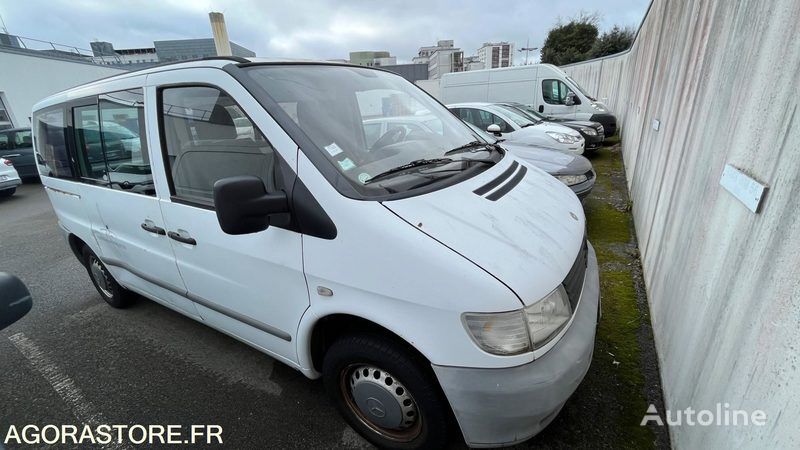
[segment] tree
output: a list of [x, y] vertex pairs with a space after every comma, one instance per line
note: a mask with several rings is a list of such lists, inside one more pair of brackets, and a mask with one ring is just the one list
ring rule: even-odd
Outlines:
[[541, 50], [541, 62], [557, 65], [564, 65], [585, 60], [590, 58], [592, 49], [598, 35], [597, 25], [599, 18], [597, 14], [589, 14], [582, 12], [577, 16], [564, 25], [560, 21], [549, 31]]
[[590, 52], [592, 58], [596, 58], [621, 52], [627, 50], [632, 45], [635, 35], [634, 29], [630, 27], [622, 27], [615, 25], [611, 30], [603, 33], [595, 42]]

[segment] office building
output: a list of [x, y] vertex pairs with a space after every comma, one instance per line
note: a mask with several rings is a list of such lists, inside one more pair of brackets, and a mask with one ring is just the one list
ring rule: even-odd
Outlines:
[[356, 52], [350, 52], [349, 62], [353, 64], [372, 67], [377, 67], [391, 65], [396, 65], [396, 57], [390, 55], [390, 52], [386, 51], [358, 51]]
[[417, 56], [412, 59], [412, 63], [428, 64], [428, 79], [434, 80], [440, 78], [444, 73], [464, 71], [464, 58], [463, 51], [459, 48], [454, 47], [454, 40], [439, 40], [435, 46], [420, 47]]
[[509, 67], [513, 65], [513, 60], [514, 44], [506, 42], [490, 43], [487, 42], [482, 45], [482, 47], [477, 50], [476, 55], [479, 61], [483, 64], [483, 68], [489, 69], [505, 67]]

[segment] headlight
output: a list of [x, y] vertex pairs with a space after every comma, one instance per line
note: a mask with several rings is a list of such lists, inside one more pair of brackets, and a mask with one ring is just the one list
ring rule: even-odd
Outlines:
[[604, 112], [605, 110], [603, 107], [593, 102], [592, 104], [591, 102], [591, 106], [600, 112]]
[[586, 175], [580, 174], [582, 175], [557, 175], [554, 177], [565, 184], [565, 185], [570, 186], [585, 182], [588, 179]]
[[553, 339], [568, 322], [573, 312], [567, 295], [562, 285], [539, 301], [520, 310], [500, 313], [468, 313], [463, 315], [465, 326], [473, 340], [480, 348], [489, 353], [499, 355], [515, 355], [541, 348]]
[[502, 313], [469, 313], [464, 315], [464, 322], [469, 333], [477, 345], [486, 352], [498, 355], [514, 355], [530, 351], [530, 341], [525, 316], [521, 310]]
[[585, 134], [591, 136], [596, 136], [597, 134], [597, 133], [594, 129], [590, 128], [581, 128], [581, 131]]
[[558, 285], [560, 286], [538, 302], [525, 308], [530, 335], [534, 349], [539, 349], [549, 342], [563, 327], [570, 319], [572, 312], [571, 305], [563, 285]]
[[575, 143], [575, 138], [567, 134], [563, 133], [555, 132], [551, 131], [547, 131], [546, 134], [556, 141], [560, 143], [567, 144], [571, 144]]

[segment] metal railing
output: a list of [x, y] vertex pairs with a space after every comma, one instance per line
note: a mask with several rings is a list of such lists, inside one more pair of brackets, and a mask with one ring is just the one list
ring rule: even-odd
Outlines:
[[7, 48], [14, 49], [38, 51], [50, 56], [78, 60], [91, 63], [103, 65], [114, 64], [122, 64], [123, 62], [119, 55], [115, 53], [104, 55], [97, 55], [91, 50], [69, 45], [15, 35], [7, 34], [0, 34], [0, 48]]

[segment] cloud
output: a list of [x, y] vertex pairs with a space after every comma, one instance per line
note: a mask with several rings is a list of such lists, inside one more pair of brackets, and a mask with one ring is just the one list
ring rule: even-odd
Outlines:
[[[410, 1], [386, 0], [378, 2], [355, 0], [306, 0], [301, 2], [242, 0], [181, 1], [177, 0], [140, 1], [126, 0], [29, 0], [3, 3], [0, 10], [10, 33], [85, 48], [95, 39], [112, 42], [116, 48], [151, 47], [154, 40], [211, 37], [207, 12], [220, 11], [224, 13], [231, 40], [253, 50], [260, 56], [326, 59], [347, 58], [350, 51], [365, 50], [388, 50], [401, 61], [410, 61], [421, 45], [433, 45], [437, 39], [451, 39], [470, 56], [485, 41], [512, 41], [519, 49], [529, 40], [531, 46], [540, 47], [549, 29], [559, 18], [569, 18], [582, 11], [594, 12], [597, 3], [587, 0], [561, 2], [550, 0], [527, 0], [490, 3], [472, 0]], [[616, 24], [637, 27], [650, 0], [607, 0], [603, 5], [604, 14], [600, 23], [601, 31]]]

